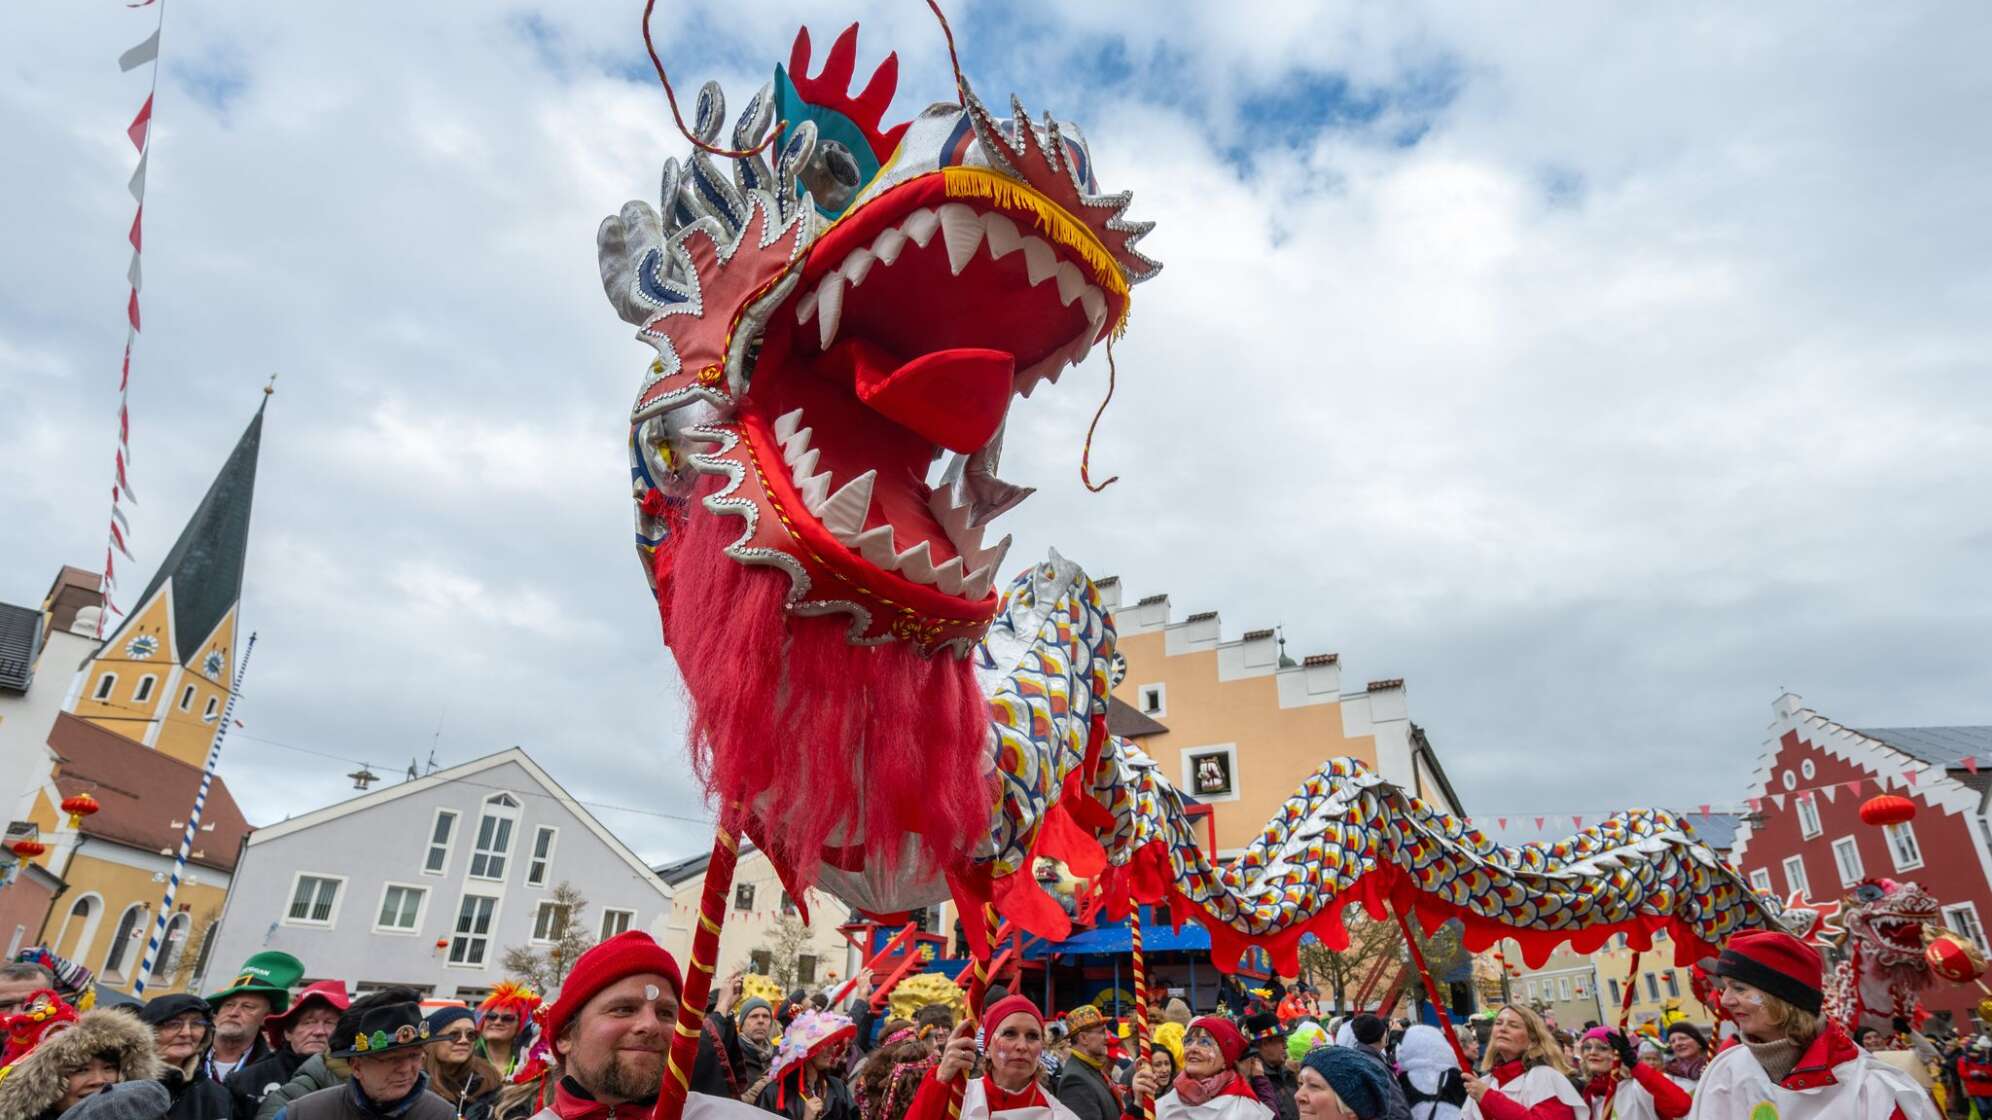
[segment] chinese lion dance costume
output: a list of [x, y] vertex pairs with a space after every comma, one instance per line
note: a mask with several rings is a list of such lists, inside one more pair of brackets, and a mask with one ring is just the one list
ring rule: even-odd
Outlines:
[[[1235, 863], [1219, 868], [1198, 846], [1182, 796], [1138, 748], [1105, 730], [1115, 629], [1091, 580], [1057, 553], [1000, 583], [1009, 537], [991, 543], [991, 523], [1030, 494], [997, 475], [1010, 411], [1125, 328], [1133, 290], [1161, 268], [1137, 247], [1149, 225], [1128, 219], [1129, 194], [1104, 191], [1083, 132], [1064, 120], [992, 113], [957, 74], [958, 97], [887, 125], [898, 65], [890, 55], [853, 94], [858, 28], [849, 28], [813, 75], [808, 32], [726, 132], [724, 97], [711, 83], [697, 97], [689, 159], [665, 161], [657, 203], [629, 202], [598, 231], [600, 273], [611, 305], [657, 353], [638, 391], [628, 431], [638, 550], [688, 695], [693, 766], [721, 811], [721, 854], [736, 827], [770, 856], [796, 896], [815, 884], [881, 919], [946, 899], [1054, 939], [1069, 933], [1070, 917], [1031, 871], [1046, 856], [1103, 886], [1111, 911], [1164, 900], [1209, 928], [1221, 968], [1256, 946], [1291, 975], [1303, 933], [1345, 946], [1340, 912], [1351, 902], [1464, 923], [1469, 947], [1514, 936], [1533, 960], [1571, 939], [1585, 950], [1622, 931], [1643, 947], [1665, 928], [1689, 961], [1737, 931], [1774, 922], [1779, 905], [1756, 894], [1676, 816], [1655, 810], [1625, 812], [1558, 843], [1503, 847], [1347, 758], [1325, 760]], [[963, 923], [980, 956], [990, 930]]]

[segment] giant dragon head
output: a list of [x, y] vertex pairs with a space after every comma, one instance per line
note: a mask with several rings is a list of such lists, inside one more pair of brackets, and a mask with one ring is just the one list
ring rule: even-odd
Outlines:
[[[601, 224], [597, 250], [608, 299], [657, 354], [637, 394], [629, 436], [639, 549], [693, 702], [693, 753], [713, 791], [758, 818], [758, 839], [804, 867], [822, 852], [877, 850], [903, 824], [937, 854], [980, 841], [989, 814], [987, 708], [965, 660], [997, 612], [996, 580], [1009, 540], [991, 541], [990, 522], [1029, 494], [995, 475], [1011, 405], [1083, 358], [1125, 322], [1130, 287], [1159, 269], [1134, 246], [1149, 226], [1124, 220], [1127, 194], [1101, 194], [1085, 141], [1070, 123], [991, 114], [969, 89], [899, 125], [883, 124], [898, 79], [892, 55], [852, 94], [858, 30], [853, 24], [812, 77], [808, 32], [730, 130], [732, 150], [741, 152], [781, 121], [772, 160], [693, 154], [665, 162], [659, 208], [633, 201]], [[692, 132], [713, 147], [724, 129], [724, 98], [711, 83], [700, 92]], [[790, 794], [845, 798], [845, 805], [796, 825]], [[800, 752], [800, 779], [751, 774], [786, 764], [774, 750]], [[896, 810], [881, 804], [903, 788], [913, 794]], [[891, 784], [867, 779], [894, 766]]]
[[1836, 919], [1846, 941], [1857, 941], [1865, 958], [1883, 968], [1911, 967], [1924, 968], [1925, 929], [1941, 921], [1939, 901], [1916, 883], [1882, 879], [1868, 879], [1852, 887]]

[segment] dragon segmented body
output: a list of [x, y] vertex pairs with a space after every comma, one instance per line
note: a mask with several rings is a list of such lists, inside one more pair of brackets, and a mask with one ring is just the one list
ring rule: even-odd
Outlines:
[[[1030, 494], [996, 475], [1011, 409], [1123, 328], [1133, 288], [1160, 269], [1135, 246], [1149, 227], [1125, 218], [1129, 196], [1101, 191], [1085, 136], [1068, 122], [991, 114], [971, 90], [887, 127], [898, 68], [890, 56], [855, 95], [855, 25], [812, 77], [808, 33], [736, 121], [731, 143], [742, 151], [782, 120], [773, 158], [668, 160], [657, 206], [633, 201], [602, 224], [597, 249], [609, 302], [657, 353], [638, 391], [629, 434], [638, 549], [692, 705], [690, 745], [699, 776], [796, 888], [816, 882], [868, 913], [891, 914], [951, 897], [970, 908], [989, 902], [1028, 930], [1060, 936], [1069, 918], [1035, 883], [1034, 861], [1051, 856], [1141, 902], [1169, 900], [1210, 927], [1221, 966], [1259, 945], [1286, 971], [1305, 932], [1338, 945], [1345, 905], [1414, 907], [1427, 925], [1458, 918], [1473, 945], [1516, 936], [1536, 956], [1565, 939], [1592, 945], [1622, 931], [1642, 946], [1665, 928], [1688, 954], [1776, 918], [1778, 904], [1755, 894], [1672, 814], [1627, 812], [1558, 843], [1503, 847], [1345, 758], [1323, 761], [1236, 863], [1220, 868], [1197, 846], [1182, 796], [1139, 749], [1105, 729], [1115, 628], [1090, 580], [1056, 553], [997, 588], [1009, 540], [986, 543], [986, 526]], [[700, 93], [694, 133], [709, 147], [722, 133], [725, 101], [711, 84]]]

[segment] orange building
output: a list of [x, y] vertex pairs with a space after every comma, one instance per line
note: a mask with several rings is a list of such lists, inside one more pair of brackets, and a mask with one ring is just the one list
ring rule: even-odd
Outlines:
[[1285, 654], [1283, 639], [1272, 629], [1255, 629], [1227, 642], [1217, 611], [1198, 612], [1174, 621], [1166, 593], [1124, 604], [1117, 577], [1096, 581], [1118, 631], [1115, 698], [1157, 725], [1136, 739], [1177, 787], [1212, 809], [1218, 859], [1232, 858], [1248, 845], [1307, 776], [1329, 757], [1354, 756], [1406, 791], [1453, 813], [1461, 812], [1457, 799], [1424, 734], [1409, 718], [1407, 689], [1401, 679], [1373, 680], [1360, 689], [1345, 691], [1339, 655], [1325, 652], [1295, 660]]

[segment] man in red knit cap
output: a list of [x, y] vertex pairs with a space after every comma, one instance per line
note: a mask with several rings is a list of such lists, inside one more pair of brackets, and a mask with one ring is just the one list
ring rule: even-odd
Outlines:
[[[546, 1033], [563, 1071], [553, 1102], [532, 1120], [620, 1120], [646, 1114], [659, 1092], [679, 1010], [681, 975], [677, 962], [646, 933], [631, 930], [604, 941], [580, 956], [544, 1016]], [[765, 1114], [741, 1102], [691, 1093], [684, 1109], [685, 1120], [766, 1120]]]

